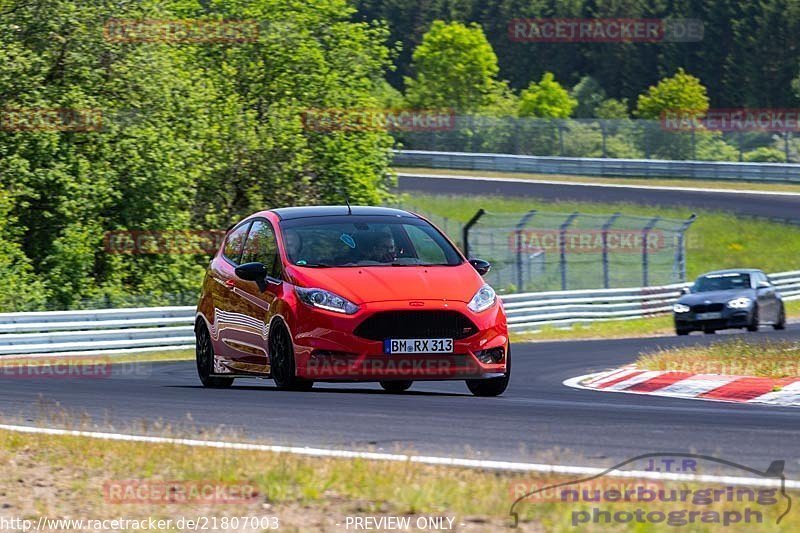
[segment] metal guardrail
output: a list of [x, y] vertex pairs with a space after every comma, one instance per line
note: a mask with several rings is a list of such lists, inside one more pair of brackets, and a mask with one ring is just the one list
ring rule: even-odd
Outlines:
[[[690, 283], [653, 287], [644, 287], [638, 288], [521, 293], [503, 296], [504, 305], [508, 316], [509, 327], [515, 331], [527, 331], [534, 330], [543, 325], [566, 325], [611, 320], [629, 320], [669, 313], [684, 287], [689, 287]], [[800, 270], [769, 275], [771, 280], [786, 301], [800, 300]]]
[[504, 172], [526, 172], [530, 173], [612, 177], [681, 178], [729, 181], [740, 180], [759, 182], [800, 183], [800, 164], [662, 160], [640, 159], [584, 158], [515, 155], [486, 153], [443, 152], [408, 150], [396, 150], [393, 164], [402, 167], [416, 167], [459, 170], [474, 170]]
[[[196, 307], [191, 306], [169, 307], [15, 313], [0, 314], [0, 356], [34, 354], [47, 354], [54, 355], [111, 353], [124, 351], [186, 349], [194, 347], [193, 325]], [[510, 328], [516, 331], [532, 330], [543, 325], [560, 325], [607, 320], [627, 320], [668, 313], [683, 288], [690, 284], [675, 284], [658, 287], [521, 293], [502, 296]], [[800, 300], [800, 270], [770, 275], [771, 279], [786, 300]]]

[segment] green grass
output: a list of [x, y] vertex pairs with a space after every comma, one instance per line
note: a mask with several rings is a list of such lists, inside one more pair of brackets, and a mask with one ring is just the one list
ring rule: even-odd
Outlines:
[[667, 370], [698, 373], [765, 377], [772, 378], [800, 377], [800, 343], [784, 341], [778, 342], [752, 342], [742, 338], [738, 338], [731, 341], [724, 341], [705, 346], [694, 346], [659, 350], [655, 352], [641, 354], [635, 364], [640, 368], [648, 370]]
[[[575, 476], [520, 474], [399, 462], [317, 458], [267, 452], [100, 440], [80, 437], [24, 434], [2, 430], [0, 434], [0, 462], [4, 474], [0, 479], [5, 515], [37, 521], [39, 516], [104, 519], [123, 517], [130, 519], [174, 519], [188, 517], [278, 516], [281, 531], [342, 531], [347, 516], [444, 516], [454, 518], [456, 531], [498, 531], [510, 527], [509, 509], [516, 498], [552, 484], [577, 480]], [[519, 531], [576, 531], [571, 522], [573, 512], [590, 510], [633, 511], [642, 507], [646, 512], [692, 510], [721, 512], [742, 510], [743, 503], [717, 502], [702, 505], [677, 502], [561, 503], [556, 492], [524, 500], [517, 508], [522, 520]], [[120, 482], [136, 482], [143, 486], [189, 483], [212, 488], [220, 485], [246, 487], [254, 499], [239, 503], [155, 502], [117, 503], [107, 500], [103, 486]], [[639, 486], [668, 490], [711, 490], [713, 484], [666, 482], [656, 485], [645, 480], [604, 479], [571, 487], [582, 491], [635, 489]], [[758, 506], [765, 516], [762, 524], [733, 524], [730, 531], [789, 531], [800, 526], [800, 513], [790, 513], [778, 528], [774, 519], [787, 508], [783, 500], [780, 505]], [[650, 527], [629, 523], [612, 529], [630, 531], [673, 530], [664, 526]], [[691, 531], [716, 531], [719, 526], [692, 524]]]
[[692, 279], [707, 271], [724, 268], [748, 267], [762, 269], [768, 273], [798, 269], [800, 265], [797, 252], [800, 248], [800, 228], [772, 222], [739, 217], [715, 211], [657, 207], [620, 203], [545, 202], [534, 198], [518, 199], [495, 196], [405, 194], [400, 203], [409, 208], [441, 217], [446, 217], [461, 224], [470, 219], [480, 207], [493, 214], [512, 213], [524, 213], [532, 209], [566, 213], [577, 211], [584, 213], [607, 214], [618, 212], [628, 215], [685, 219], [694, 212], [699, 216], [687, 233], [687, 277]]

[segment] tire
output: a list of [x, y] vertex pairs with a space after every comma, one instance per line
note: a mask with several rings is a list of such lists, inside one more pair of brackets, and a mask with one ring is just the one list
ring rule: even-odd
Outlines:
[[398, 394], [396, 393], [401, 393], [409, 389], [414, 382], [410, 380], [404, 380], [402, 381], [380, 381], [380, 384], [383, 389], [388, 392]]
[[747, 331], [752, 332], [757, 332], [759, 329], [760, 320], [759, 315], [759, 310], [757, 306], [753, 309], [753, 315], [750, 324], [746, 327]]
[[290, 336], [286, 328], [283, 324], [276, 324], [269, 339], [270, 369], [270, 375], [278, 388], [284, 390], [305, 391], [309, 390], [313, 387], [314, 381], [306, 380], [297, 377], [294, 356], [293, 347]]
[[679, 328], [676, 328], [676, 334], [679, 336], [685, 336], [689, 335], [690, 331], [690, 330], [683, 329]]
[[772, 327], [776, 330], [782, 330], [786, 329], [786, 323], [785, 308], [783, 303], [781, 303], [778, 320]]
[[228, 388], [234, 383], [234, 378], [213, 376], [214, 360], [214, 352], [211, 338], [205, 323], [200, 323], [196, 328], [196, 362], [199, 379], [204, 387], [209, 388]]
[[705, 335], [706, 334], [711, 335], [716, 334], [716, 330], [712, 329], [706, 329], [704, 330], [703, 330]]
[[503, 376], [495, 378], [466, 380], [467, 387], [474, 396], [483, 397], [493, 397], [501, 395], [506, 389], [510, 380], [511, 370], [511, 349], [509, 344], [507, 355], [507, 368], [506, 372]]

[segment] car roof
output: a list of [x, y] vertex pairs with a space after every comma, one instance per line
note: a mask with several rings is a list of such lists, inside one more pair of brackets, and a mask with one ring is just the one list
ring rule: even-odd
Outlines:
[[763, 272], [758, 269], [746, 268], [741, 269], [732, 269], [718, 270], [705, 273], [700, 276], [701, 277], [711, 275], [730, 274], [745, 273], [749, 274]]
[[334, 206], [305, 206], [303, 207], [291, 207], [271, 209], [270, 211], [278, 216], [282, 220], [288, 220], [302, 218], [327, 216], [370, 215], [397, 216], [413, 218], [418, 218], [416, 215], [399, 209], [369, 206]]

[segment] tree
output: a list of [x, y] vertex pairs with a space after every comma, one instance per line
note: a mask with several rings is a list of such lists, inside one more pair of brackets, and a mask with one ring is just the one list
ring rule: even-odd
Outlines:
[[520, 94], [520, 101], [519, 116], [554, 118], [568, 118], [578, 103], [554, 78], [552, 73], [546, 71], [539, 83], [533, 82]]
[[690, 117], [702, 116], [709, 108], [709, 100], [706, 89], [701, 83], [699, 79], [687, 73], [683, 69], [679, 69], [673, 77], [663, 79], [656, 85], [649, 88], [647, 92], [639, 96], [635, 113], [638, 117], [648, 119], [660, 119], [664, 113], [673, 112]]
[[437, 19], [413, 53], [412, 70], [416, 73], [414, 78], [406, 78], [406, 98], [412, 106], [419, 108], [451, 108], [463, 113], [475, 112], [495, 101], [499, 90], [496, 77], [499, 71], [497, 57], [478, 24], [446, 23]]
[[577, 118], [592, 118], [596, 116], [596, 111], [598, 107], [606, 98], [606, 92], [596, 80], [590, 76], [583, 76], [579, 82], [573, 88], [570, 94], [578, 103], [574, 113]]

